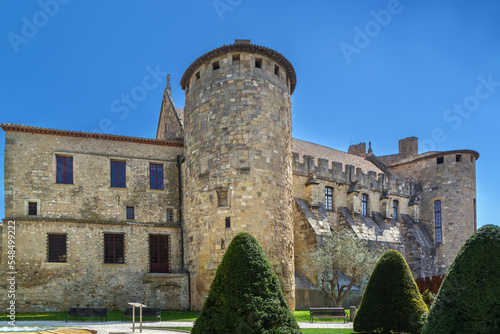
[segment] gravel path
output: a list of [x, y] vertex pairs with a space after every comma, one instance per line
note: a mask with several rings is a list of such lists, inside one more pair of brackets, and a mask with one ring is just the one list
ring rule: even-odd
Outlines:
[[[132, 323], [114, 322], [113, 321], [107, 322], [69, 322], [67, 323], [63, 321], [16, 321], [16, 327], [32, 326], [55, 327], [68, 327], [86, 329], [97, 330], [99, 334], [122, 333], [132, 333]], [[194, 322], [170, 322], [148, 322], [143, 325], [143, 334], [159, 334], [158, 330], [144, 328], [147, 327], [192, 327]], [[302, 328], [341, 328], [352, 329], [352, 322], [346, 323], [334, 322], [336, 323], [328, 322], [316, 323], [300, 322], [299, 325]], [[161, 333], [173, 334], [174, 333], [179, 333], [179, 331], [161, 330]], [[0, 326], [8, 326], [7, 322], [0, 322]], [[135, 333], [139, 333], [138, 323], [136, 325]]]

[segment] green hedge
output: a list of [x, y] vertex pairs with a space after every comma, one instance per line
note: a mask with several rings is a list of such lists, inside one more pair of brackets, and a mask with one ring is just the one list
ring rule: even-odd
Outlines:
[[192, 333], [208, 334], [239, 333], [245, 334], [256, 333], [301, 333], [296, 321], [287, 305], [278, 280], [258, 241], [251, 234], [243, 232], [236, 235], [227, 250], [218, 268], [201, 312], [200, 316], [195, 322]]
[[485, 333], [500, 334], [500, 227], [492, 225], [486, 225], [477, 231], [465, 242], [448, 271], [434, 302], [430, 309], [428, 318], [424, 326], [423, 334], [455, 333], [480, 334]]
[[419, 333], [422, 325], [422, 317], [428, 310], [421, 297], [410, 270], [403, 256], [398, 252], [394, 250], [389, 250], [384, 253], [378, 261], [370, 277], [361, 301], [360, 306], [354, 320], [354, 331], [367, 332], [380, 331], [389, 334], [391, 330], [398, 332], [402, 332]]

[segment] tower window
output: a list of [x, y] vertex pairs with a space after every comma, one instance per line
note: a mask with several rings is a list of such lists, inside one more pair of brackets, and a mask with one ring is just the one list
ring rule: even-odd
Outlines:
[[116, 187], [125, 188], [126, 186], [126, 163], [123, 161], [111, 161], [111, 187]]
[[438, 157], [437, 160], [437, 164], [443, 164], [444, 162], [444, 157]]
[[66, 262], [67, 253], [67, 249], [66, 245], [67, 235], [48, 234], [48, 262]]
[[218, 190], [217, 188], [218, 207], [228, 207], [229, 205], [228, 193], [228, 189], [226, 188], [219, 188]]
[[173, 209], [169, 208], [167, 210], [167, 221], [174, 221], [174, 218]]
[[32, 216], [36, 216], [38, 213], [38, 203], [36, 202], [28, 202], [28, 215]]
[[441, 244], [442, 242], [442, 218], [441, 205], [441, 201], [437, 199], [434, 203], [434, 208], [435, 228], [435, 240], [436, 244]]
[[457, 154], [456, 157], [456, 162], [461, 162], [462, 160], [462, 155], [461, 154]]
[[57, 156], [56, 159], [57, 164], [56, 171], [56, 183], [63, 184], [73, 184], [73, 158], [71, 157]]
[[363, 216], [367, 216], [368, 214], [368, 195], [366, 194], [362, 194], [362, 202], [361, 213]]
[[260, 68], [261, 70], [262, 66], [262, 58], [256, 58], [255, 61], [255, 68]]
[[393, 219], [397, 220], [398, 218], [398, 208], [399, 202], [396, 200], [394, 200], [393, 203]]
[[275, 67], [274, 71], [275, 75], [279, 76], [280, 67], [277, 65], [275, 65]]
[[235, 63], [239, 63], [240, 61], [240, 54], [233, 54], [232, 57], [233, 64]]
[[163, 190], [164, 188], [163, 169], [163, 165], [161, 164], [156, 164], [150, 163], [150, 189]]
[[328, 210], [333, 210], [333, 188], [331, 187], [325, 187], [325, 209]]
[[214, 71], [219, 69], [220, 68], [219, 61], [214, 61], [216, 62], [212, 63], [212, 66]]
[[470, 158], [470, 162], [473, 163], [474, 161], [474, 156], [471, 155]]
[[133, 220], [135, 219], [135, 215], [134, 208], [133, 206], [127, 206], [126, 209], [126, 214], [127, 220]]
[[230, 228], [231, 226], [231, 219], [230, 217], [226, 217], [225, 220], [225, 226], [226, 228]]
[[224, 250], [225, 248], [225, 243], [224, 239], [221, 239], [221, 250]]
[[201, 76], [200, 77], [200, 72], [199, 71], [195, 74], [196, 80], [199, 80]]
[[119, 263], [124, 264], [124, 234], [110, 234], [106, 233], [104, 236], [104, 263]]

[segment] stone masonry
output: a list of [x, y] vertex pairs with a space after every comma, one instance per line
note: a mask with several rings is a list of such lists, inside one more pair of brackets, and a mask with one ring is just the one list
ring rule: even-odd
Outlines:
[[[176, 304], [157, 297], [157, 306], [180, 309], [188, 307], [188, 293], [186, 276], [181, 271], [181, 229], [178, 221], [179, 205], [177, 155], [182, 155], [182, 143], [150, 140], [137, 140], [133, 138], [101, 135], [89, 135], [64, 131], [18, 126], [2, 125], [6, 132], [5, 169], [5, 195], [6, 217], [16, 223], [16, 260], [18, 309], [28, 311], [63, 310], [76, 305], [104, 306], [122, 308], [129, 301], [145, 302], [144, 294], [151, 300], [165, 288], [174, 291], [179, 297]], [[155, 274], [163, 277], [162, 281], [155, 281], [147, 277], [149, 270], [149, 253], [148, 238], [151, 234], [168, 236], [169, 250], [168, 263], [171, 274]], [[123, 234], [125, 241], [124, 264], [103, 263], [104, 233]], [[66, 235], [67, 241], [66, 262], [48, 262], [48, 234]], [[73, 157], [73, 184], [59, 184], [55, 181], [57, 156]], [[149, 190], [148, 166], [150, 162], [162, 164], [164, 169], [166, 190]], [[110, 164], [112, 160], [126, 161], [126, 188], [110, 187]], [[38, 203], [38, 213], [29, 216], [28, 202]], [[126, 220], [126, 206], [135, 208], [134, 220]], [[2, 270], [7, 263], [7, 252], [2, 252]], [[167, 208], [173, 211], [173, 221], [167, 221]], [[2, 294], [2, 307], [6, 306], [7, 294]], [[7, 234], [3, 233], [2, 245], [7, 245]]]
[[[347, 229], [376, 249], [396, 249], [405, 256], [415, 278], [445, 273], [463, 243], [476, 229], [475, 163], [480, 154], [471, 150], [418, 153], [418, 139], [412, 136], [399, 141], [399, 153], [377, 157], [370, 143], [358, 143], [344, 152], [291, 137], [291, 97], [297, 82], [294, 67], [285, 57], [272, 49], [252, 44], [247, 40], [237, 40], [235, 44], [226, 45], [202, 55], [189, 66], [181, 80], [181, 87], [185, 92], [185, 110], [179, 109], [173, 101], [169, 79], [162, 98], [156, 139], [152, 139], [49, 129], [23, 125], [0, 124], [5, 133], [5, 218], [0, 226], [0, 275], [17, 270], [17, 311], [60, 311], [76, 306], [91, 306], [124, 309], [130, 301], [167, 309], [201, 309], [218, 265], [234, 235], [241, 231], [250, 232], [259, 240], [279, 278], [290, 307], [326, 306], [327, 300], [317, 288], [317, 275], [307, 269], [305, 253], [316, 248], [324, 234]], [[71, 182], [57, 182], [58, 161], [71, 158]], [[16, 266], [9, 269], [9, 225], [16, 224]], [[6, 282], [0, 285], [0, 307], [7, 308]], [[111, 187], [111, 177], [123, 172], [124, 186]], [[118, 161], [123, 168], [121, 172], [110, 170]], [[54, 244], [65, 251], [54, 257]], [[160, 189], [152, 183], [162, 180]]]
[[294, 269], [292, 202], [291, 142], [291, 86], [289, 72], [293, 72], [293, 67], [276, 53], [241, 41], [229, 47], [223, 47], [205, 55], [188, 69], [181, 83], [186, 91], [185, 122], [185, 213], [186, 261], [191, 274], [192, 304], [197, 308], [201, 308], [226, 247], [237, 232], [247, 231], [253, 234], [260, 242], [281, 282], [283, 291], [290, 307], [294, 308]]

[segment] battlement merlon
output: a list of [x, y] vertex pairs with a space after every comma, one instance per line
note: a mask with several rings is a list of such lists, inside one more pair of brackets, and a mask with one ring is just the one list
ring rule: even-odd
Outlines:
[[364, 172], [361, 168], [348, 164], [332, 161], [321, 158], [316, 158], [309, 155], [303, 155], [301, 160], [299, 153], [293, 152], [292, 169], [294, 174], [300, 175], [308, 177], [311, 173], [316, 173], [317, 179], [322, 180], [331, 181], [349, 185], [355, 182], [364, 187], [371, 190], [380, 192], [387, 191], [395, 195], [406, 197], [410, 197], [411, 193], [411, 186], [412, 182], [399, 178], [393, 174], [388, 175], [384, 173], [378, 173], [375, 171]]

